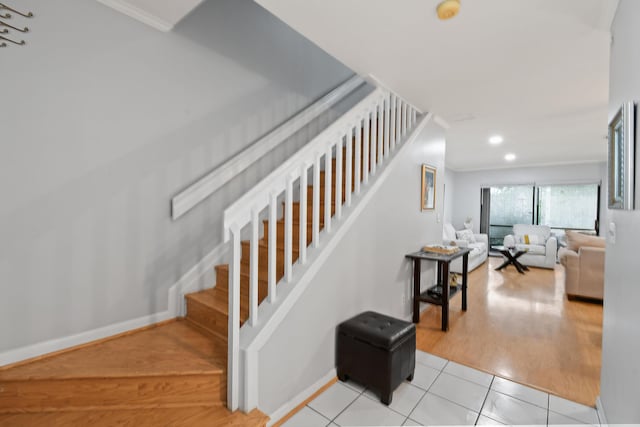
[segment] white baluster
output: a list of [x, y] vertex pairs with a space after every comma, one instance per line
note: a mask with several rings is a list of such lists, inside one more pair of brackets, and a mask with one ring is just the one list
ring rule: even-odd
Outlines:
[[228, 295], [229, 299], [228, 312], [228, 359], [227, 406], [232, 412], [239, 408], [239, 340], [240, 318], [240, 270], [241, 248], [241, 228], [235, 223], [230, 227], [232, 242], [232, 260], [230, 266], [230, 273], [228, 287]]
[[250, 272], [249, 295], [249, 324], [252, 326], [256, 326], [258, 322], [258, 283], [259, 273], [258, 269], [259, 257], [259, 209], [253, 208], [251, 216], [251, 227], [250, 250]]
[[403, 136], [405, 136], [407, 131], [407, 104], [404, 102], [402, 102], [402, 132]]
[[285, 267], [284, 274], [286, 282], [290, 282], [292, 277], [292, 270], [293, 258], [292, 254], [293, 246], [292, 240], [293, 234], [293, 210], [292, 206], [293, 202], [293, 185], [294, 177], [289, 176], [286, 183], [285, 198], [285, 240], [284, 244], [285, 252]]
[[396, 99], [396, 127], [395, 125], [396, 133], [396, 139], [394, 145], [395, 147], [395, 143], [400, 143], [401, 135], [401, 115], [400, 100], [397, 96]]
[[276, 301], [276, 288], [277, 280], [276, 271], [277, 237], [277, 193], [273, 192], [270, 194], [269, 215], [268, 240], [268, 300], [271, 304]]
[[346, 206], [351, 206], [351, 195], [353, 187], [352, 182], [353, 174], [352, 176], [353, 156], [353, 148], [352, 129], [353, 128], [349, 127], [346, 137], [346, 153], [344, 161], [345, 163], [345, 194], [346, 198], [345, 202]]
[[314, 249], [315, 248], [319, 247], [320, 214], [320, 184], [320, 154], [316, 153], [313, 174], [313, 210], [312, 215], [313, 225], [312, 223], [313, 231], [312, 240]]
[[301, 167], [300, 184], [300, 207], [299, 211], [300, 213], [299, 224], [300, 228], [299, 233], [299, 258], [302, 265], [306, 264], [307, 256], [306, 258], [307, 250], [307, 198], [308, 186], [307, 181], [308, 165], [306, 164]]
[[413, 109], [410, 105], [408, 108], [408, 116], [407, 114], [408, 120], [408, 130], [411, 130], [413, 125], [413, 115], [412, 113]]
[[335, 196], [336, 204], [336, 211], [335, 215], [338, 220], [341, 218], [342, 208], [342, 183], [343, 177], [342, 173], [343, 155], [343, 149], [342, 136], [339, 136], [339, 141], [336, 145], [336, 172], [335, 170], [336, 178], [336, 198]]
[[370, 132], [370, 117], [369, 112], [366, 112], [363, 123], [364, 129], [363, 141], [363, 145], [362, 162], [363, 162], [362, 169], [363, 176], [362, 180], [364, 184], [368, 183], [369, 173], [369, 154]]
[[384, 122], [385, 129], [384, 152], [385, 161], [389, 154], [389, 143], [392, 133], [390, 128], [391, 122], [391, 95], [385, 99], [385, 124]]
[[359, 194], [360, 190], [361, 178], [362, 142], [362, 122], [361, 118], [358, 118], [356, 126], [355, 151], [355, 188], [355, 193]]
[[392, 147], [395, 147], [397, 137], [397, 133], [396, 131], [399, 125], [397, 118], [396, 110], [397, 106], [397, 97], [392, 93], [390, 103], [390, 128], [391, 134], [390, 139], [386, 142], [385, 147], [385, 154], [388, 156]]
[[328, 146], [325, 156], [325, 184], [324, 207], [325, 208], [324, 223], [325, 231], [330, 233], [331, 229], [332, 201], [331, 199], [332, 191], [332, 146]]
[[388, 138], [388, 133], [384, 133], [389, 131], [387, 131], [387, 121], [388, 115], [385, 111], [385, 100], [381, 98], [381, 100], [377, 107], [378, 113], [378, 131], [379, 135], [378, 142], [378, 156], [377, 163], [379, 166], [383, 162], [384, 146], [384, 142], [385, 138]]
[[370, 161], [371, 169], [371, 175], [375, 174], [376, 170], [377, 163], [376, 159], [377, 137], [377, 131], [378, 127], [377, 114], [378, 108], [376, 103], [373, 109], [371, 115], [371, 121], [372, 119], [371, 128], [371, 135], [370, 140], [371, 146], [370, 153], [371, 157]]
[[414, 109], [412, 109], [412, 123], [414, 126], [417, 120], [417, 111]]

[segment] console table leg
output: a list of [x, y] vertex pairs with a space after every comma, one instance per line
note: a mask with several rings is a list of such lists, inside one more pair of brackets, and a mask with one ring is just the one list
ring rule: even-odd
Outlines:
[[443, 300], [442, 303], [442, 330], [446, 332], [448, 329], [449, 305], [449, 262], [442, 262], [442, 296]]
[[462, 275], [462, 310], [465, 311], [467, 310], [467, 287], [468, 265], [468, 254], [464, 254], [462, 264], [463, 264]]
[[419, 299], [420, 295], [420, 283], [421, 265], [421, 261], [418, 259], [414, 259], [414, 272], [413, 276], [414, 280], [413, 299], [413, 323], [419, 323], [420, 317], [420, 303]]

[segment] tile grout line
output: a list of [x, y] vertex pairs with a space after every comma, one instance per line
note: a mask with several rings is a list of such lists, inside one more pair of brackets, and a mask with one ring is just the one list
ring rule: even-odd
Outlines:
[[[334, 423], [336, 419], [350, 407], [364, 392], [366, 388], [359, 393], [358, 394], [349, 404], [332, 419], [331, 418], [330, 423]], [[346, 385], [340, 384], [343, 386], [355, 392], [356, 391]]]
[[549, 426], [550, 404], [550, 395], [551, 394], [547, 393], [547, 423], [546, 421], [547, 427]]
[[476, 417], [476, 421], [473, 425], [477, 425], [478, 422], [483, 410], [485, 405], [492, 386], [495, 379], [495, 374], [492, 378], [486, 393], [483, 402], [479, 411], [478, 412], [478, 416]]
[[305, 407], [320, 415], [322, 417], [328, 420], [329, 421], [327, 425], [328, 427], [332, 422], [332, 420], [330, 420], [323, 414], [311, 407], [307, 405], [306, 404]]
[[445, 368], [449, 361], [447, 359], [447, 361], [443, 367], [438, 372], [438, 374], [434, 379], [430, 385], [426, 390], [420, 387], [416, 386], [418, 388], [425, 391], [423, 395], [414, 406], [409, 413], [409, 414], [406, 419], [409, 419], [411, 415], [426, 396], [428, 394], [428, 390], [430, 389], [440, 376], [443, 372]]

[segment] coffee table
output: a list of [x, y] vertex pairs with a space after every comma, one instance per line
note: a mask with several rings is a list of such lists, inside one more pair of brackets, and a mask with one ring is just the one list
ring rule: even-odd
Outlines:
[[496, 246], [491, 249], [498, 251], [505, 257], [505, 261], [498, 267], [495, 270], [499, 271], [508, 266], [508, 265], [512, 265], [516, 268], [519, 273], [523, 274], [529, 270], [528, 267], [520, 263], [517, 259], [518, 258], [527, 252], [527, 250], [521, 250], [514, 248], [510, 248], [503, 246]]

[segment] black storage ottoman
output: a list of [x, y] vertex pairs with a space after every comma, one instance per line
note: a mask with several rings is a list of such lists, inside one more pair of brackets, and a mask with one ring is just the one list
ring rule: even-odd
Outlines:
[[393, 391], [405, 380], [412, 381], [415, 368], [416, 334], [415, 324], [370, 311], [360, 314], [340, 324], [337, 329], [336, 360], [338, 378], [342, 381], [352, 379], [371, 389], [380, 393], [382, 402], [387, 405], [391, 403]]

